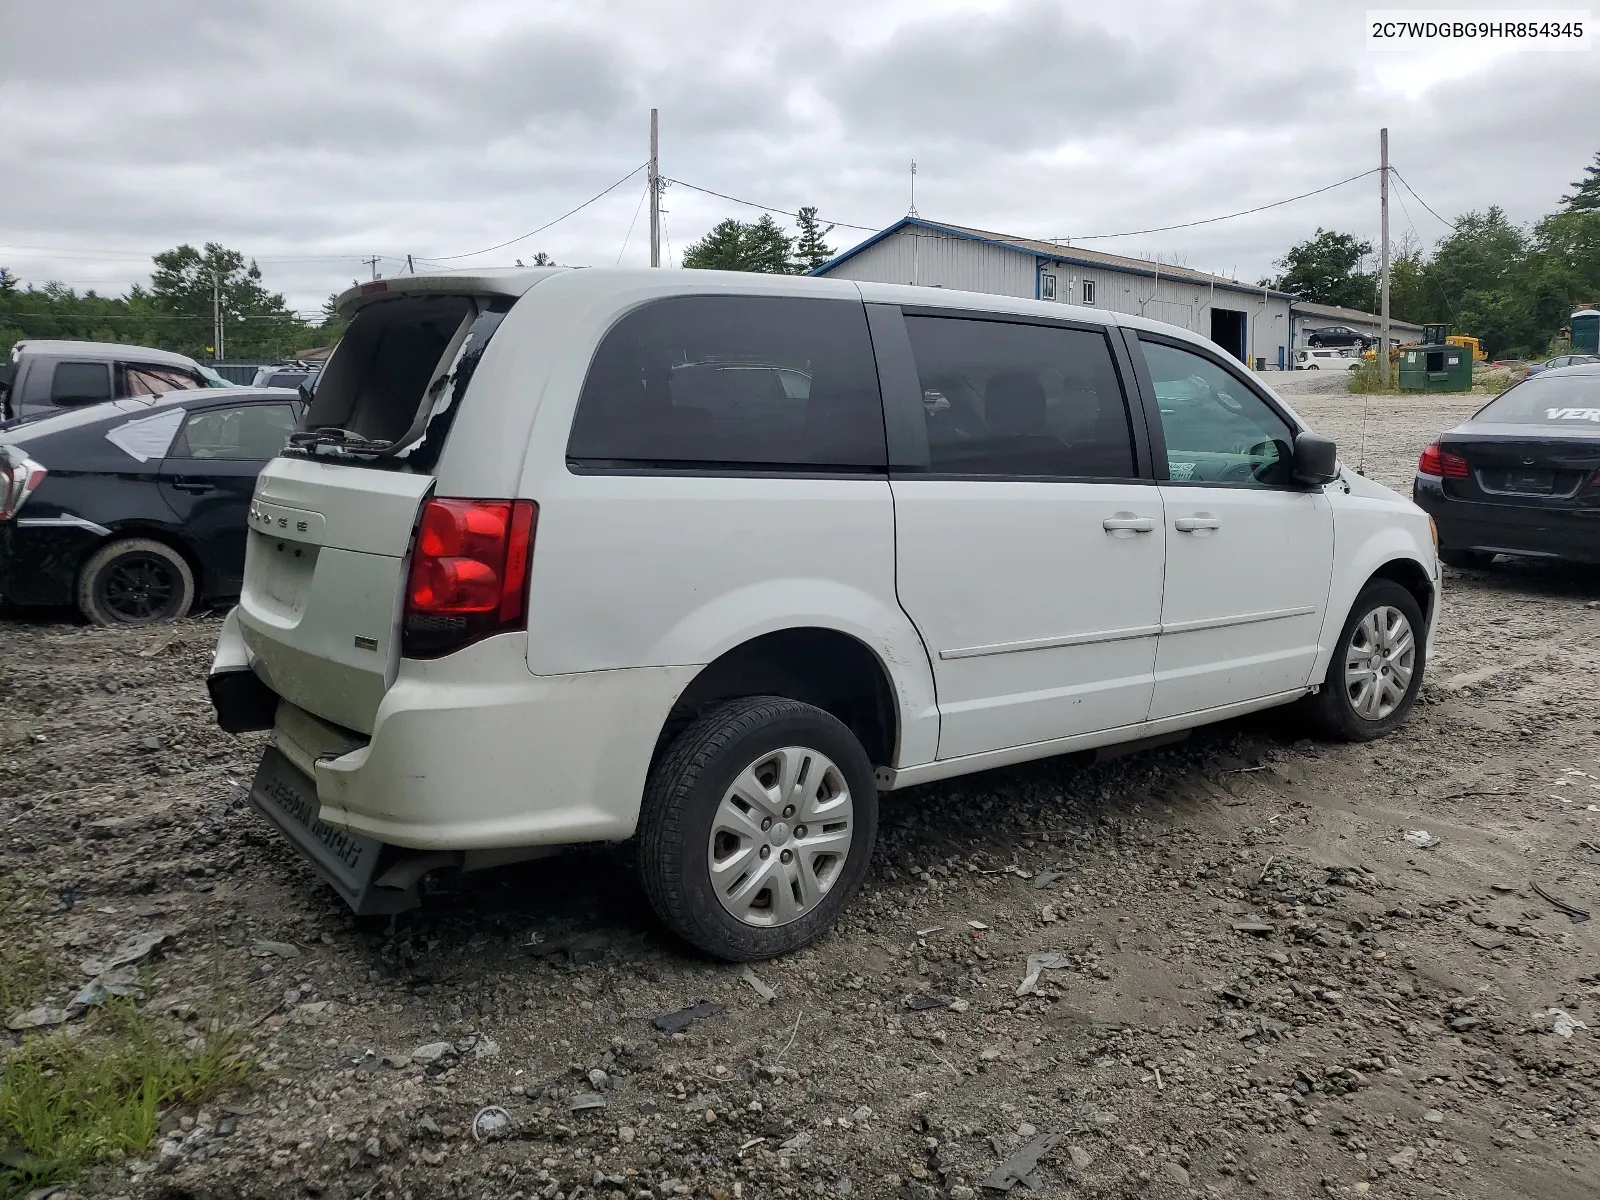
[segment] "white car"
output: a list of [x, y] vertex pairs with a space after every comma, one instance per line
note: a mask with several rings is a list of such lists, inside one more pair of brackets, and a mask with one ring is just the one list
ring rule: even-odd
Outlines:
[[360, 913], [415, 905], [424, 874], [532, 859], [568, 843], [634, 840], [646, 890], [666, 925], [709, 953], [738, 961], [788, 952], [833, 922], [868, 870], [881, 792], [1065, 752], [1152, 739], [1303, 697], [1321, 727], [1351, 740], [1380, 736], [1404, 718], [1421, 683], [1440, 579], [1428, 518], [1408, 500], [1338, 466], [1334, 447], [1212, 343], [1167, 325], [1095, 309], [922, 288], [738, 273], [548, 268], [417, 276], [360, 285], [339, 300], [349, 326], [288, 449], [259, 476], [240, 603], [224, 623], [209, 683], [223, 728], [272, 730], [252, 801]]
[[1361, 360], [1353, 352], [1334, 348], [1309, 348], [1296, 351], [1295, 370], [1339, 370], [1353, 372], [1360, 366]]

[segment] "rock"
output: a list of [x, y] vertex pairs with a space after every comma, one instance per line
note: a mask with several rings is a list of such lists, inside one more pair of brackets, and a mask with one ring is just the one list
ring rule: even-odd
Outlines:
[[487, 1059], [497, 1057], [500, 1051], [500, 1046], [496, 1041], [486, 1036], [481, 1036], [473, 1047], [473, 1056], [477, 1059]]
[[636, 1131], [633, 1127], [627, 1126], [620, 1126], [618, 1130], [619, 1141], [625, 1145], [632, 1145], [637, 1137]]
[[454, 1049], [450, 1043], [441, 1041], [420, 1046], [413, 1050], [410, 1056], [411, 1062], [423, 1065], [428, 1065], [436, 1062], [447, 1055], [454, 1055]]
[[873, 1110], [867, 1106], [863, 1105], [856, 1108], [852, 1114], [851, 1118], [857, 1125], [862, 1124], [871, 1119], [873, 1115]]
[[610, 1088], [612, 1084], [610, 1077], [602, 1070], [597, 1068], [590, 1070], [587, 1074], [587, 1078], [595, 1092], [601, 1092]]
[[254, 943], [251, 949], [251, 955], [255, 957], [279, 957], [287, 959], [299, 958], [300, 954], [299, 948], [290, 943], [262, 940]]
[[1403, 835], [1403, 840], [1408, 844], [1420, 849], [1432, 849], [1441, 843], [1442, 839], [1424, 830], [1408, 830]]
[[1068, 1145], [1068, 1154], [1073, 1167], [1079, 1170], [1086, 1169], [1092, 1163], [1092, 1158], [1088, 1151], [1078, 1145]]
[[1409, 1170], [1416, 1164], [1418, 1150], [1413, 1146], [1407, 1145], [1388, 1156], [1386, 1160], [1391, 1167], [1402, 1170]]
[[1450, 1020], [1450, 1029], [1459, 1032], [1465, 1032], [1477, 1027], [1483, 1023], [1482, 1018], [1471, 1016], [1461, 1016]]
[[1176, 1162], [1168, 1161], [1162, 1164], [1162, 1169], [1168, 1178], [1178, 1185], [1187, 1188], [1190, 1184], [1190, 1176], [1186, 1169]]
[[1276, 927], [1269, 923], [1258, 921], [1235, 921], [1230, 924], [1233, 931], [1254, 936], [1268, 936], [1277, 931]]
[[975, 1200], [976, 1193], [974, 1189], [969, 1186], [963, 1185], [955, 1185], [949, 1189], [949, 1193], [950, 1200]]
[[24, 1031], [30, 1029], [49, 1027], [65, 1023], [70, 1016], [65, 1009], [52, 1006], [38, 1006], [32, 1009], [12, 1015], [7, 1022], [7, 1029], [14, 1031]]
[[1437, 1109], [1429, 1109], [1424, 1114], [1423, 1118], [1426, 1122], [1438, 1124], [1443, 1122], [1445, 1119], [1443, 1112]]

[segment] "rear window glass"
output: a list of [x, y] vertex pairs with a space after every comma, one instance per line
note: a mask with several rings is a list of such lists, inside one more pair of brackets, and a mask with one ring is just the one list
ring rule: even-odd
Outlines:
[[103, 362], [60, 362], [55, 365], [51, 387], [51, 399], [53, 403], [64, 405], [87, 404], [111, 399], [110, 364]]
[[1536, 375], [1513, 387], [1491, 402], [1472, 419], [1476, 422], [1488, 424], [1536, 424], [1556, 426], [1600, 426], [1600, 369], [1592, 373], [1568, 376]]
[[880, 394], [864, 308], [849, 300], [772, 297], [690, 296], [657, 301], [627, 314], [601, 341], [581, 394], [568, 449], [569, 458], [586, 461], [796, 467], [884, 468], [887, 460]]
[[283, 388], [294, 389], [311, 378], [308, 372], [290, 372], [274, 374], [268, 377], [262, 386], [273, 388]]

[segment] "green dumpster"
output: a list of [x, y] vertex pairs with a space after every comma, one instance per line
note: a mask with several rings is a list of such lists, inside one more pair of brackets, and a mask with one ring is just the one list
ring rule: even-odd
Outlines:
[[1446, 344], [1424, 344], [1401, 351], [1398, 374], [1398, 388], [1403, 391], [1434, 392], [1466, 392], [1472, 388], [1472, 356], [1470, 348]]

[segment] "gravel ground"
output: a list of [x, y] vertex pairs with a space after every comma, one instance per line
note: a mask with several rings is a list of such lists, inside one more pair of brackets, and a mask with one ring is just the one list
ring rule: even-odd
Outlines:
[[[1600, 1190], [1600, 922], [1573, 923], [1532, 887], [1587, 909], [1600, 900], [1600, 741], [1596, 719], [1600, 573], [1505, 561], [1485, 572], [1452, 572], [1422, 705], [1391, 739], [1369, 747], [1314, 743], [1283, 713], [1212, 727], [1179, 746], [1094, 764], [1053, 760], [888, 796], [869, 885], [839, 928], [808, 950], [748, 971], [699, 959], [661, 931], [630, 872], [625, 848], [601, 848], [440, 884], [419, 913], [358, 922], [237, 799], [262, 746], [215, 730], [202, 686], [216, 620], [124, 633], [38, 618], [0, 623], [0, 863], [21, 884], [67, 978], [33, 1003], [59, 1003], [85, 978], [75, 965], [141, 933], [172, 935], [149, 964], [150, 1006], [181, 1015], [218, 1009], [245, 1027], [262, 1061], [246, 1093], [171, 1118], [157, 1153], [83, 1184], [85, 1195], [142, 1197], [740, 1197], [813, 1195], [968, 1200], [1000, 1162], [1042, 1134], [1058, 1134], [1032, 1181], [1053, 1196], [1595, 1196]], [[1356, 460], [1365, 413], [1367, 473], [1404, 488], [1420, 447], [1482, 398], [1360, 399], [1290, 375], [1283, 392]], [[703, 1001], [726, 1007], [669, 1036], [649, 1019]], [[1031, 994], [1019, 995], [1031, 955], [1047, 955]]]

